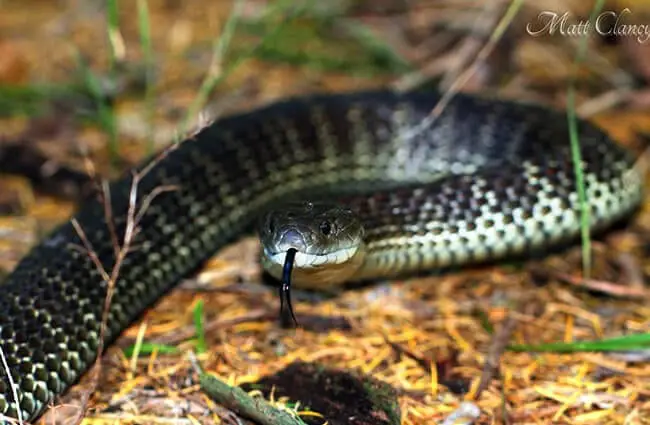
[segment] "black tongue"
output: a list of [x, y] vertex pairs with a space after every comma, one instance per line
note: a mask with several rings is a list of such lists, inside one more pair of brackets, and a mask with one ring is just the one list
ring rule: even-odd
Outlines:
[[281, 304], [280, 305], [280, 317], [282, 326], [286, 328], [291, 327], [292, 321], [294, 326], [298, 326], [298, 324], [293, 309], [291, 301], [291, 274], [293, 269], [295, 257], [298, 251], [294, 248], [291, 248], [287, 251], [283, 268], [282, 278], [279, 292]]

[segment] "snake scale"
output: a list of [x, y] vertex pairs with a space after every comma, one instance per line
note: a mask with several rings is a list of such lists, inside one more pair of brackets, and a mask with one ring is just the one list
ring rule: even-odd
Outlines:
[[[160, 186], [174, 185], [177, 189], [158, 194], [142, 216], [132, 252], [125, 258], [110, 306], [106, 344], [111, 342], [148, 307], [200, 266], [214, 252], [248, 232], [263, 211], [279, 200], [344, 196], [349, 199], [366, 226], [366, 254], [359, 272], [351, 280], [389, 277], [416, 271], [504, 258], [568, 242], [579, 235], [580, 214], [565, 113], [537, 105], [458, 94], [435, 120], [428, 118], [440, 95], [432, 93], [395, 94], [384, 91], [296, 97], [218, 120], [180, 144], [152, 168], [138, 184], [139, 201]], [[67, 221], [34, 247], [0, 286], [0, 342], [14, 385], [12, 389], [4, 366], [0, 368], [0, 413], [33, 421], [92, 364], [97, 355], [101, 317], [107, 286], [90, 257], [79, 248], [83, 243], [71, 223]], [[592, 227], [599, 230], [631, 214], [642, 198], [642, 180], [630, 153], [614, 143], [604, 132], [588, 122], [579, 121], [578, 126]], [[110, 271], [116, 259], [102, 203], [95, 199], [81, 206], [75, 216], [104, 267]], [[124, 235], [132, 176], [128, 174], [110, 184], [110, 199], [117, 235]]]

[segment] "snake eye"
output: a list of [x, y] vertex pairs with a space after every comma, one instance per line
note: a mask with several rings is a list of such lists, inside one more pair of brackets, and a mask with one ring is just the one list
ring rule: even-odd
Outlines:
[[327, 236], [328, 235], [331, 233], [332, 228], [331, 224], [327, 221], [325, 221], [320, 224], [320, 230], [322, 234]]

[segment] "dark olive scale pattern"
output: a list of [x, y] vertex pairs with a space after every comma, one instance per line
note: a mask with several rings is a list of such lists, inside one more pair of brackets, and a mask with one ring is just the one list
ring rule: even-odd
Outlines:
[[[579, 214], [565, 113], [542, 107], [463, 95], [456, 96], [437, 119], [423, 126], [439, 96], [428, 93], [396, 95], [384, 91], [314, 96], [283, 101], [247, 113], [218, 120], [178, 146], [152, 169], [139, 184], [139, 200], [161, 185], [176, 185], [177, 190], [158, 195], [142, 217], [133, 250], [124, 260], [109, 311], [107, 344], [179, 281], [197, 270], [212, 253], [247, 233], [264, 209], [279, 201], [302, 197], [317, 199], [329, 196], [345, 199], [363, 217], [368, 253], [356, 279], [387, 277], [406, 272], [500, 258], [563, 242], [579, 234]], [[88, 368], [97, 355], [100, 322], [107, 286], [91, 259], [80, 249], [82, 242], [69, 222], [56, 229], [21, 261], [0, 288], [0, 344], [16, 387], [12, 390], [5, 368], [0, 368], [0, 413], [33, 421]], [[592, 124], [580, 121], [579, 128], [593, 227], [602, 227], [631, 213], [641, 200], [641, 177], [633, 167], [633, 158]], [[83, 205], [75, 216], [105, 268], [110, 271], [115, 261], [114, 250], [100, 200]], [[118, 235], [124, 234], [131, 176], [126, 176], [110, 185], [111, 203]]]

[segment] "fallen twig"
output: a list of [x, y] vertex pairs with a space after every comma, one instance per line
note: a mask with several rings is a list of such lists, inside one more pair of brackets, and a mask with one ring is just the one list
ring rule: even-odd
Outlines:
[[211, 399], [233, 411], [262, 425], [304, 425], [304, 422], [299, 418], [287, 412], [275, 408], [259, 397], [252, 397], [238, 387], [231, 387], [215, 377], [205, 373], [200, 376], [200, 384], [202, 391], [206, 393]]
[[606, 294], [610, 296], [615, 297], [638, 299], [646, 299], [650, 297], [650, 293], [643, 288], [628, 286], [617, 283], [601, 280], [589, 278], [584, 278], [571, 275], [567, 273], [557, 272], [553, 272], [551, 275], [562, 281], [571, 285]]
[[639, 277], [635, 276], [634, 265], [623, 258], [618, 258], [618, 264], [623, 270], [623, 278], [628, 284], [590, 278], [585, 278], [581, 276], [575, 276], [565, 272], [555, 269], [544, 268], [537, 266], [530, 266], [530, 275], [534, 278], [538, 277], [544, 280], [551, 279], [556, 279], [561, 281], [570, 285], [605, 294], [612, 297], [635, 299], [646, 299], [650, 297], [650, 292], [644, 288], [643, 284], [638, 281]]
[[505, 320], [500, 330], [493, 337], [486, 357], [480, 381], [476, 390], [476, 399], [486, 389], [499, 368], [499, 362], [501, 356], [505, 350], [517, 324], [517, 320], [512, 316], [508, 316]]

